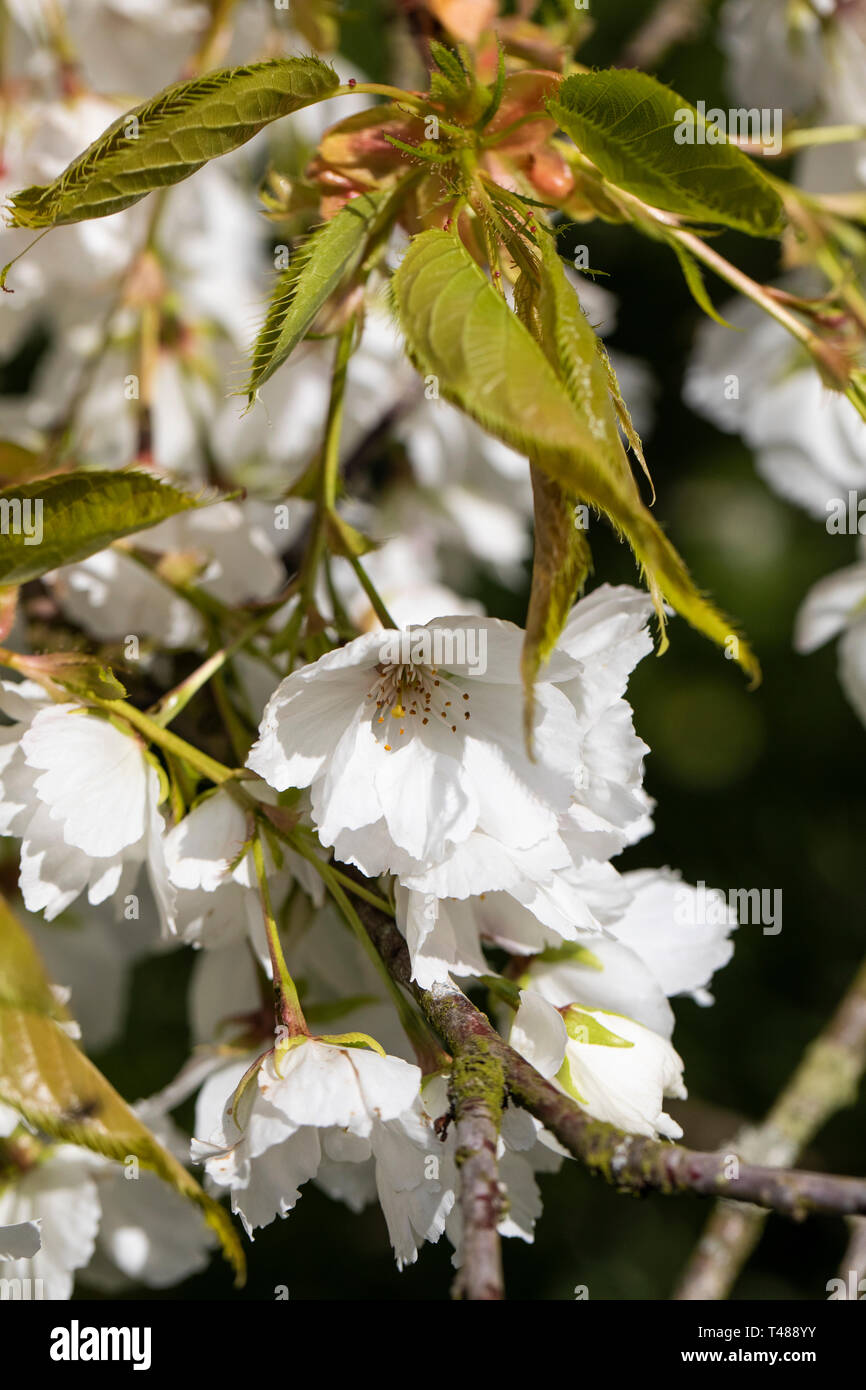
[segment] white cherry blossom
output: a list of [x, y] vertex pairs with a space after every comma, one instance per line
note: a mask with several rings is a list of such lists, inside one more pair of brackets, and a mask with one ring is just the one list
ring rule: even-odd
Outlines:
[[858, 547], [862, 558], [858, 562], [819, 580], [807, 596], [797, 616], [794, 637], [795, 648], [802, 654], [808, 654], [835, 637], [839, 636], [838, 655], [839, 679], [847, 698], [862, 722], [866, 725], [866, 543], [858, 538]]
[[699, 330], [696, 350], [687, 373], [684, 394], [687, 403], [723, 430], [738, 433], [754, 451], [757, 470], [775, 492], [825, 522], [832, 499], [847, 498], [849, 490], [866, 491], [866, 425], [845, 397], [825, 387], [810, 360], [801, 353], [785, 330], [745, 300], [722, 306], [722, 313], [740, 333], [707, 321]]
[[76, 1274], [89, 1262], [95, 1251], [101, 1211], [99, 1196], [93, 1174], [93, 1156], [71, 1145], [61, 1145], [14, 1180], [0, 1187], [0, 1227], [39, 1222], [41, 1247], [31, 1255], [3, 1260], [2, 1279], [32, 1280], [31, 1286], [46, 1300], [65, 1300], [71, 1297]]
[[[540, 858], [562, 855], [557, 867], [566, 867], [570, 855], [604, 858], [646, 830], [649, 801], [641, 787], [644, 745], [633, 732], [630, 709], [622, 696], [629, 668], [651, 645], [645, 629], [649, 602], [644, 594], [604, 588], [576, 607], [558, 648], [537, 684], [533, 763], [524, 748], [519, 657], [522, 634], [514, 625], [489, 619], [445, 618], [405, 632], [369, 633], [288, 676], [271, 698], [247, 764], [278, 790], [309, 785], [313, 820], [323, 844], [371, 876], [390, 870], [411, 886], [443, 896], [463, 896], [500, 887], [510, 874], [501, 858], [537, 850]], [[474, 832], [486, 836], [494, 852], [466, 886], [478, 856], [460, 856]]]
[[682, 1135], [681, 1127], [662, 1110], [665, 1095], [683, 1099], [687, 1094], [682, 1081], [682, 1062], [668, 1040], [624, 1015], [572, 1005], [561, 1010], [531, 988], [521, 992], [521, 1002], [510, 1033], [511, 1044], [540, 1071], [593, 1116], [635, 1134], [676, 1139]]
[[164, 859], [161, 778], [138, 737], [73, 704], [53, 704], [38, 685], [28, 681], [17, 684], [4, 681], [0, 687], [0, 708], [18, 722], [0, 731], [0, 833], [21, 838], [20, 888], [27, 909], [53, 920], [86, 891], [89, 903], [97, 904], [112, 898], [119, 904], [133, 888], [140, 867], [145, 864], [165, 928], [173, 930], [173, 902]]
[[[76, 1277], [111, 1292], [140, 1283], [156, 1288], [174, 1285], [206, 1265], [215, 1242], [199, 1211], [152, 1172], [111, 1161], [91, 1151], [66, 1144], [54, 1145], [39, 1153], [27, 1135], [18, 1145], [21, 1173], [0, 1187], [0, 1252], [3, 1279], [31, 1280], [32, 1297], [59, 1300], [71, 1298]], [[165, 1120], [148, 1114], [146, 1102], [139, 1109], [161, 1139], [176, 1148], [179, 1136]]]
[[[233, 1210], [239, 1214], [248, 1233], [289, 1212], [299, 1198], [301, 1185], [316, 1176], [324, 1158], [336, 1163], [360, 1163], [388, 1147], [379, 1127], [399, 1120], [417, 1104], [421, 1074], [418, 1068], [398, 1058], [315, 1038], [302, 1038], [287, 1050], [267, 1055], [234, 1104], [235, 1090], [251, 1064], [249, 1059], [238, 1061], [209, 1076], [199, 1095], [193, 1155], [204, 1162], [208, 1177], [215, 1186], [230, 1189]], [[416, 1160], [413, 1180], [403, 1175], [403, 1184], [416, 1185], [423, 1170], [423, 1150], [412, 1150]]]

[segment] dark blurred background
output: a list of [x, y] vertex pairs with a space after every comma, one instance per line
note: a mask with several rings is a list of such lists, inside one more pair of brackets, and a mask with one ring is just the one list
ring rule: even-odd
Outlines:
[[[734, 960], [717, 978], [713, 1009], [679, 1001], [675, 1042], [683, 1058], [692, 1102], [679, 1115], [696, 1147], [720, 1145], [744, 1119], [760, 1119], [846, 988], [865, 946], [861, 882], [866, 828], [866, 734], [840, 693], [832, 646], [805, 659], [792, 653], [794, 613], [814, 580], [854, 559], [854, 538], [829, 537], [820, 524], [777, 499], [756, 476], [747, 449], [691, 414], [681, 402], [682, 374], [700, 317], [671, 254], [630, 231], [595, 223], [580, 232], [620, 304], [611, 347], [647, 359], [655, 379], [655, 425], [645, 443], [658, 495], [656, 511], [700, 583], [748, 634], [763, 664], [763, 684], [750, 694], [738, 669], [676, 619], [667, 655], [645, 660], [630, 685], [638, 729], [651, 748], [645, 784], [658, 802], [655, 834], [621, 858], [621, 868], [668, 864], [709, 885], [783, 890], [782, 934], [764, 937], [759, 926], [739, 929]], [[545, 1208], [534, 1246], [505, 1241], [506, 1285], [512, 1299], [572, 1299], [576, 1285], [587, 1285], [590, 1299], [666, 1299], [711, 1207], [697, 1198], [621, 1198], [569, 1162], [559, 1175], [541, 1179]], [[249, 1251], [249, 1281], [240, 1298], [273, 1299], [276, 1285], [287, 1285], [292, 1299], [444, 1299], [450, 1283], [450, 1246], [426, 1247], [415, 1266], [398, 1275], [378, 1207], [355, 1218], [308, 1185], [292, 1216], [260, 1232]], [[189, 1043], [182, 1025], [190, 953], [175, 953], [138, 967], [126, 1039], [96, 1059], [126, 1097], [146, 1095], [161, 1087], [186, 1057]], [[846, 1242], [843, 1223], [819, 1218], [800, 1226], [771, 1217], [760, 1246], [734, 1291], [740, 1299], [823, 1299]], [[690, 100], [729, 106], [712, 20], [700, 37], [678, 47], [658, 64], [657, 74]], [[652, 6], [647, 0], [606, 0], [590, 7], [596, 28], [580, 55], [586, 63], [614, 64]], [[352, 0], [341, 50], [374, 78], [384, 79], [386, 9], [376, 0]], [[810, 1163], [844, 1172], [863, 1172], [866, 1101], [834, 1118], [809, 1154]], [[629, 554], [598, 525], [592, 529], [596, 581], [638, 582]], [[775, 249], [731, 232], [716, 244], [756, 277], [776, 273]], [[230, 1274], [216, 1257], [209, 1271], [175, 1290], [143, 1297], [231, 1298]], [[522, 622], [524, 609], [512, 594], [484, 592], [493, 613]]]

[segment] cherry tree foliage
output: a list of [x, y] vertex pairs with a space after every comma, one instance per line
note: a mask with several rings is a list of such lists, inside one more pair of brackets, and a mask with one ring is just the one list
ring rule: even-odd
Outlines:
[[[374, 82], [342, 56], [339, 6], [318, 0], [284, 6], [250, 0], [4, 0], [2, 362], [30, 361], [28, 388], [0, 397], [0, 820], [8, 901], [0, 909], [0, 1276], [39, 1282], [44, 1297], [178, 1285], [222, 1252], [240, 1285], [259, 1230], [290, 1215], [310, 1184], [354, 1214], [377, 1202], [400, 1270], [441, 1240], [451, 1249], [457, 1298], [503, 1299], [502, 1240], [534, 1241], [545, 1182], [575, 1162], [624, 1191], [693, 1192], [793, 1214], [866, 1215], [866, 1180], [798, 1171], [799, 1146], [779, 1157], [759, 1143], [712, 1154], [683, 1148], [689, 1060], [676, 1045], [676, 1000], [707, 1005], [736, 944], [737, 905], [652, 855], [653, 809], [630, 677], [691, 625], [714, 646], [728, 681], [759, 685], [761, 668], [747, 636], [674, 547], [640, 436], [652, 421], [647, 364], [606, 347], [618, 300], [580, 254], [597, 219], [661, 244], [705, 315], [684, 387], [690, 406], [750, 443], [763, 479], [817, 519], [855, 517], [865, 484], [866, 6], [727, 0], [719, 29], [735, 95], [760, 118], [749, 130], [725, 128], [697, 91], [679, 95], [642, 65], [593, 70], [580, 57], [593, 22], [581, 6], [465, 0], [400, 3], [390, 82]], [[188, 952], [190, 1059], [150, 1097], [121, 1097], [89, 1057], [120, 1036], [141, 960]], [[804, 653], [838, 636], [844, 692], [866, 722], [866, 564], [862, 559], [805, 593], [792, 639]], [[776, 246], [781, 276], [762, 284], [716, 249], [725, 228]], [[607, 526], [634, 560], [632, 583], [593, 570], [592, 542]], [[653, 868], [621, 868], [620, 855], [646, 839]], [[848, 1053], [866, 1063], [866, 1038], [845, 1037]], [[761, 110], [780, 120], [767, 151]]]

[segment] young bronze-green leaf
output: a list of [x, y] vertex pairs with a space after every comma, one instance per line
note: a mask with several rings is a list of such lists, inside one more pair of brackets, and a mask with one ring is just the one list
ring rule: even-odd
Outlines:
[[314, 56], [273, 60], [214, 72], [173, 86], [119, 118], [50, 184], [26, 188], [13, 197], [11, 226], [41, 228], [106, 216], [128, 207], [153, 190], [179, 183], [211, 160], [245, 143], [268, 123], [328, 96], [339, 87], [339, 77], [329, 65]]
[[220, 1205], [204, 1193], [196, 1181], [158, 1141], [69, 1036], [69, 1015], [53, 990], [30, 937], [0, 897], [0, 1100], [20, 1113], [25, 1120], [51, 1138], [83, 1147], [120, 1162], [132, 1156], [198, 1207], [219, 1238], [224, 1254], [235, 1269], [239, 1283], [244, 1277], [244, 1255], [231, 1220]]

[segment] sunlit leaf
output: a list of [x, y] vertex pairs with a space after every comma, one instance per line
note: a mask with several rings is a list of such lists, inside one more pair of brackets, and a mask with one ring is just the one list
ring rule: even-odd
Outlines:
[[[543, 273], [537, 304], [538, 331], [543, 347], [511, 311], [455, 237], [435, 230], [422, 233], [410, 246], [393, 281], [394, 300], [411, 358], [425, 377], [436, 376], [442, 396], [456, 404], [492, 434], [524, 454], [568, 493], [604, 513], [620, 534], [626, 536], [644, 572], [662, 622], [664, 598], [712, 640], [724, 645], [735, 634], [729, 623], [698, 593], [682, 560], [643, 503], [620, 439], [618, 422], [594, 336], [550, 239], [542, 237]], [[757, 677], [757, 662], [742, 639], [734, 649], [745, 670]]]
[[277, 281], [265, 319], [255, 344], [250, 378], [245, 390], [250, 399], [288, 357], [309, 330], [318, 313], [332, 294], [360, 266], [370, 240], [387, 220], [388, 193], [362, 194], [353, 199], [334, 217], [311, 234]]
[[39, 228], [107, 216], [131, 205], [151, 191], [175, 184], [193, 173], [210, 160], [239, 147], [269, 123], [330, 95], [339, 85], [339, 78], [330, 66], [314, 56], [273, 60], [219, 71], [172, 86], [119, 118], [49, 185], [26, 188], [13, 197], [11, 226]]
[[[785, 217], [781, 199], [758, 166], [733, 143], [697, 143], [700, 136], [714, 135], [698, 111], [675, 92], [650, 75], [638, 71], [614, 69], [567, 77], [547, 107], [552, 117], [610, 182], [654, 206], [690, 218], [720, 223], [760, 237], [780, 233]], [[690, 123], [696, 137], [693, 143], [677, 143], [677, 130], [686, 131]]]

